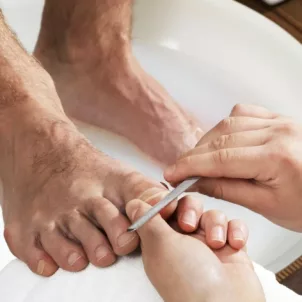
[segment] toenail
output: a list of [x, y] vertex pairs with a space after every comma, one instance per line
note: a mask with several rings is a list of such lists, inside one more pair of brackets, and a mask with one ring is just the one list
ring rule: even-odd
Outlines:
[[197, 216], [195, 211], [193, 210], [187, 210], [182, 216], [181, 220], [184, 224], [194, 227], [196, 227], [197, 220]]
[[45, 267], [45, 262], [44, 260], [40, 260], [38, 263], [37, 270], [37, 274], [42, 275], [43, 275], [43, 274]]
[[138, 236], [134, 233], [130, 234], [132, 233], [125, 233], [121, 235], [120, 235], [117, 240], [117, 243], [120, 248], [121, 248], [127, 245], [128, 244]]
[[222, 227], [220, 226], [216, 226], [212, 229], [211, 234], [211, 238], [213, 241], [224, 242], [224, 232]]
[[77, 254], [79, 253], [73, 252], [68, 258], [68, 263], [71, 267], [72, 266], [81, 258], [81, 255]]
[[103, 246], [99, 246], [95, 251], [95, 256], [96, 254], [97, 261], [99, 261], [108, 255], [110, 251], [109, 250], [107, 247]]

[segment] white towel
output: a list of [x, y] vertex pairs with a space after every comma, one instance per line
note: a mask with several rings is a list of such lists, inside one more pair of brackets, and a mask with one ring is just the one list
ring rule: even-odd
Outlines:
[[[26, 265], [17, 260], [13, 261], [8, 265], [4, 269], [0, 274], [0, 302], [53, 302], [57, 301], [62, 302], [138, 302], [158, 302], [162, 300], [156, 292], [147, 278], [144, 272], [142, 262], [140, 257], [133, 258], [125, 257], [114, 266], [104, 269], [97, 268], [91, 265], [85, 270], [79, 273], [69, 273], [60, 269], [52, 278], [46, 278], [40, 277], [30, 272]], [[254, 265], [265, 292], [267, 302], [301, 302], [302, 298], [278, 283], [275, 279], [275, 275], [258, 265]]]

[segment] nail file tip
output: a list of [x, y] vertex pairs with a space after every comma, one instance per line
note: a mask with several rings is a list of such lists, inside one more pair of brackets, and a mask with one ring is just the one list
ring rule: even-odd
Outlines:
[[129, 227], [127, 230], [127, 232], [133, 232], [137, 230], [134, 228]]

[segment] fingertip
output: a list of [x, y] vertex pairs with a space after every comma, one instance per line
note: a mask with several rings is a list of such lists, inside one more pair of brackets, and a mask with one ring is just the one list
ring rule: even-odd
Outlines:
[[173, 180], [174, 176], [173, 178], [176, 169], [176, 165], [172, 165], [167, 168], [166, 169], [164, 172], [164, 178], [169, 182], [173, 182]]
[[198, 227], [198, 223], [199, 225], [200, 218], [203, 212], [203, 205], [202, 200], [191, 196], [184, 196], [179, 202], [179, 203], [177, 211], [177, 218], [179, 226], [184, 232], [189, 233], [194, 232]]
[[[138, 212], [144, 202], [138, 199], [134, 199], [134, 200], [129, 201], [126, 206], [126, 213], [128, 217], [132, 222], [139, 218], [138, 216]], [[145, 205], [148, 207], [148, 206], [146, 203]]]
[[243, 221], [239, 220], [233, 220], [229, 222], [228, 231], [228, 241], [231, 247], [235, 249], [242, 249], [246, 246], [248, 238], [248, 229], [246, 225]]

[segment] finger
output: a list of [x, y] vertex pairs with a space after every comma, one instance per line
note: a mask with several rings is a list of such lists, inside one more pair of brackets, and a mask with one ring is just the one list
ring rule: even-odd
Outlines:
[[206, 212], [202, 215], [200, 223], [201, 227], [205, 232], [206, 242], [209, 247], [213, 249], [217, 249], [221, 248], [226, 244], [227, 236], [227, 229], [228, 223], [226, 215], [223, 212], [215, 210], [211, 210]]
[[[148, 189], [140, 195], [137, 199], [141, 200], [153, 206], [163, 199], [166, 196], [170, 193], [169, 191], [160, 189], [161, 188], [152, 188]], [[166, 220], [174, 213], [177, 207], [177, 200], [174, 200], [166, 207], [160, 212], [161, 216]]]
[[199, 146], [191, 150], [182, 156], [180, 159], [190, 156], [195, 155], [202, 154], [222, 149], [234, 148], [245, 147], [260, 146], [266, 144], [271, 137], [266, 129], [261, 129], [263, 130], [250, 131], [234, 133], [227, 135], [223, 135], [209, 142]]
[[248, 117], [252, 117], [264, 119], [273, 119], [277, 117], [278, 115], [268, 110], [267, 108], [260, 106], [248, 104], [238, 104], [233, 107], [230, 116], [235, 117], [235, 116]]
[[[143, 245], [146, 243], [150, 243], [155, 240], [159, 240], [163, 239], [174, 231], [170, 227], [160, 215], [157, 215], [151, 219], [140, 228], [137, 231], [142, 241]], [[140, 200], [136, 199], [129, 202], [126, 207], [126, 211], [129, 218], [132, 222], [134, 222], [145, 214], [151, 209], [150, 205]]]
[[248, 238], [248, 229], [246, 225], [243, 221], [236, 219], [232, 220], [228, 223], [228, 229], [227, 238], [229, 243], [232, 248], [237, 249], [243, 249], [245, 246], [247, 242]]
[[231, 178], [254, 179], [258, 180], [258, 179], [263, 173], [264, 168], [266, 173], [269, 168], [269, 163], [264, 166], [263, 163], [266, 158], [266, 154], [264, 148], [257, 146], [254, 147], [223, 149], [203, 154], [194, 155], [183, 158], [176, 162], [176, 164], [170, 167], [165, 171], [164, 175], [167, 181], [171, 183], [177, 183], [189, 177], [195, 176], [208, 177], [224, 177]]
[[258, 130], [270, 127], [272, 125], [280, 123], [278, 120], [270, 119], [264, 119], [252, 117], [228, 117], [220, 122], [211, 130], [204, 135], [197, 145], [198, 146], [216, 139], [218, 137], [229, 134], [239, 132]]
[[235, 179], [215, 178], [204, 178], [200, 180], [198, 187], [198, 191], [203, 194], [206, 195], [231, 202], [237, 204], [241, 205], [261, 214], [265, 216], [271, 215], [271, 211], [274, 206], [272, 203], [275, 199], [272, 192], [268, 188], [264, 186], [260, 186], [248, 180]]
[[177, 219], [179, 226], [181, 230], [187, 233], [193, 232], [197, 229], [200, 218], [203, 212], [203, 204], [201, 199], [199, 198], [194, 197], [190, 196], [186, 196], [179, 200], [179, 202], [177, 210]]

